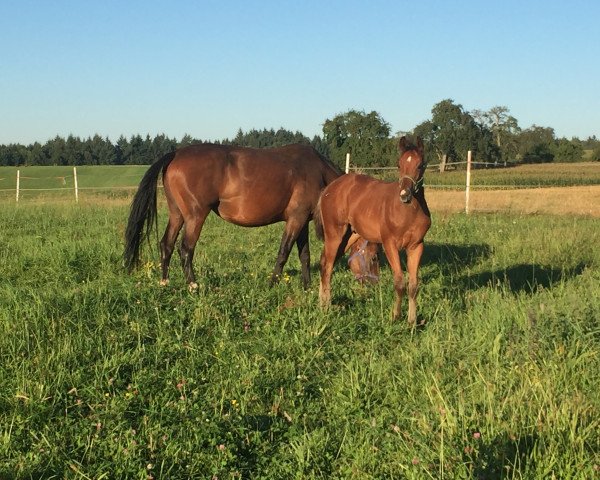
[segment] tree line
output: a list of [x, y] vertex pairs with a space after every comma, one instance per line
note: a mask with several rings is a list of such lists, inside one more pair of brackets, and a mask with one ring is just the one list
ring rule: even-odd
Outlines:
[[394, 165], [397, 158], [397, 139], [404, 134], [419, 135], [424, 139], [429, 162], [446, 163], [466, 161], [467, 151], [471, 150], [476, 161], [497, 164], [564, 162], [577, 162], [585, 160], [600, 161], [600, 141], [594, 136], [585, 140], [557, 138], [553, 128], [534, 125], [526, 129], [521, 129], [507, 107], [497, 106], [487, 111], [475, 110], [470, 113], [450, 99], [446, 99], [434, 105], [431, 111], [431, 118], [420, 123], [410, 131], [391, 134], [390, 125], [376, 112], [365, 113], [353, 110], [324, 121], [323, 130], [323, 141], [331, 158], [341, 165], [347, 152], [351, 152], [353, 165], [367, 166]]
[[[420, 123], [411, 131], [392, 134], [390, 124], [383, 119], [379, 113], [353, 110], [337, 115], [323, 123], [322, 136], [317, 135], [310, 139], [298, 131], [294, 132], [285, 129], [239, 130], [234, 138], [218, 140], [210, 143], [266, 148], [295, 143], [311, 144], [321, 153], [342, 167], [347, 152], [352, 154], [352, 164], [356, 166], [375, 166], [394, 165], [397, 157], [397, 139], [404, 134], [420, 135], [424, 140], [430, 161], [451, 163], [465, 160], [467, 151], [471, 150], [476, 161], [500, 164], [519, 163], [572, 162], [583, 161], [585, 150], [592, 151], [584, 157], [588, 160], [600, 161], [600, 141], [594, 136], [585, 140], [557, 138], [552, 128], [535, 126], [522, 130], [506, 106], [496, 106], [487, 111], [476, 110], [469, 112], [449, 98], [433, 105], [431, 118]], [[71, 134], [66, 138], [57, 136], [43, 144], [38, 142], [28, 145], [14, 144], [0, 145], [0, 166], [48, 165], [116, 165], [149, 164], [176, 148], [205, 141], [185, 134], [180, 140], [160, 134], [153, 137], [134, 135], [129, 138], [122, 136], [114, 143], [108, 138], [97, 135], [82, 139]]]

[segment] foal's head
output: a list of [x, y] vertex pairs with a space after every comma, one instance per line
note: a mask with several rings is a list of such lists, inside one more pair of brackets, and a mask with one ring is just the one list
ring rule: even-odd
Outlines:
[[400, 198], [403, 203], [409, 203], [414, 195], [422, 188], [423, 176], [426, 165], [424, 158], [424, 148], [422, 139], [417, 137], [416, 145], [410, 144], [404, 135], [399, 141], [399, 157], [398, 161], [400, 194]]

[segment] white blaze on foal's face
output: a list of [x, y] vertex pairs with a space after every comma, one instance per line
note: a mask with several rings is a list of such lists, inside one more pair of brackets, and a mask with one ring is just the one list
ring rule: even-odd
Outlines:
[[[407, 193], [405, 189], [402, 189], [400, 193], [400, 195], [405, 196]], [[410, 163], [412, 159], [412, 156], [409, 156], [406, 161], [408, 162], [406, 163]]]

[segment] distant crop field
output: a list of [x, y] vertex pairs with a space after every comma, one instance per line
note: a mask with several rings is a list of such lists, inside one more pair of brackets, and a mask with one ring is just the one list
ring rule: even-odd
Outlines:
[[[173, 258], [171, 285], [160, 288], [157, 247], [144, 249], [142, 267], [129, 276], [122, 268], [123, 233], [127, 218], [127, 201], [102, 194], [75, 203], [43, 197], [15, 205], [14, 198], [0, 205], [0, 479], [47, 478], [303, 478], [393, 478], [588, 479], [597, 477], [600, 465], [600, 220], [586, 216], [504, 213], [467, 215], [435, 210], [422, 264], [418, 329], [390, 319], [393, 291], [390, 269], [384, 266], [379, 285], [359, 286], [341, 260], [333, 276], [333, 308], [324, 314], [318, 307], [318, 265], [321, 243], [311, 236], [313, 282], [310, 291], [301, 290], [298, 260], [293, 252], [280, 285], [269, 289], [268, 278], [278, 249], [282, 225], [251, 229], [232, 226], [211, 215], [204, 228], [194, 257], [201, 290], [197, 294], [187, 293], [177, 258]], [[166, 214], [163, 203], [158, 224], [164, 229]]]
[[[557, 163], [526, 165], [520, 165], [504, 168], [472, 168], [471, 185], [475, 188], [519, 188], [552, 187], [587, 185], [600, 185], [600, 162], [583, 162], [581, 163]], [[464, 166], [460, 169], [449, 170], [442, 173], [434, 169], [428, 169], [425, 175], [425, 184], [434, 187], [442, 187], [450, 189], [464, 189], [466, 173]], [[365, 170], [366, 174], [374, 174], [383, 178], [394, 179], [395, 170]]]

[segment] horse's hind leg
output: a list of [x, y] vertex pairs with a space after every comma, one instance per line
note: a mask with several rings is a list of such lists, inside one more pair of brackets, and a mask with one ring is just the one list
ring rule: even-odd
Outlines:
[[304, 289], [308, 289], [310, 284], [310, 262], [309, 239], [309, 230], [307, 222], [300, 232], [296, 241], [300, 261], [302, 270], [302, 274], [303, 284]]
[[160, 242], [161, 256], [162, 279], [159, 284], [164, 285], [168, 284], [168, 271], [171, 258], [174, 248], [175, 242], [183, 224], [183, 218], [180, 212], [170, 212], [169, 220], [164, 234]]
[[198, 287], [193, 269], [193, 257], [196, 244], [200, 235], [201, 230], [205, 220], [210, 210], [207, 209], [203, 211], [197, 212], [185, 219], [185, 226], [183, 236], [179, 250], [183, 271], [190, 291], [195, 291]]
[[304, 226], [304, 224], [290, 218], [286, 223], [279, 250], [275, 266], [271, 275], [271, 286], [280, 280], [284, 265], [287, 261], [294, 242], [298, 239]]
[[419, 243], [414, 249], [407, 250], [407, 268], [409, 277], [408, 286], [409, 303], [408, 314], [408, 322], [413, 325], [416, 324], [417, 316], [417, 306], [416, 299], [418, 292], [418, 271], [424, 247], [423, 243]]
[[346, 225], [340, 226], [341, 225], [328, 226], [324, 225], [324, 245], [320, 260], [320, 279], [319, 300], [321, 308], [327, 308], [331, 302], [331, 278], [334, 265], [336, 260], [344, 253], [346, 245], [351, 234], [350, 230]]

